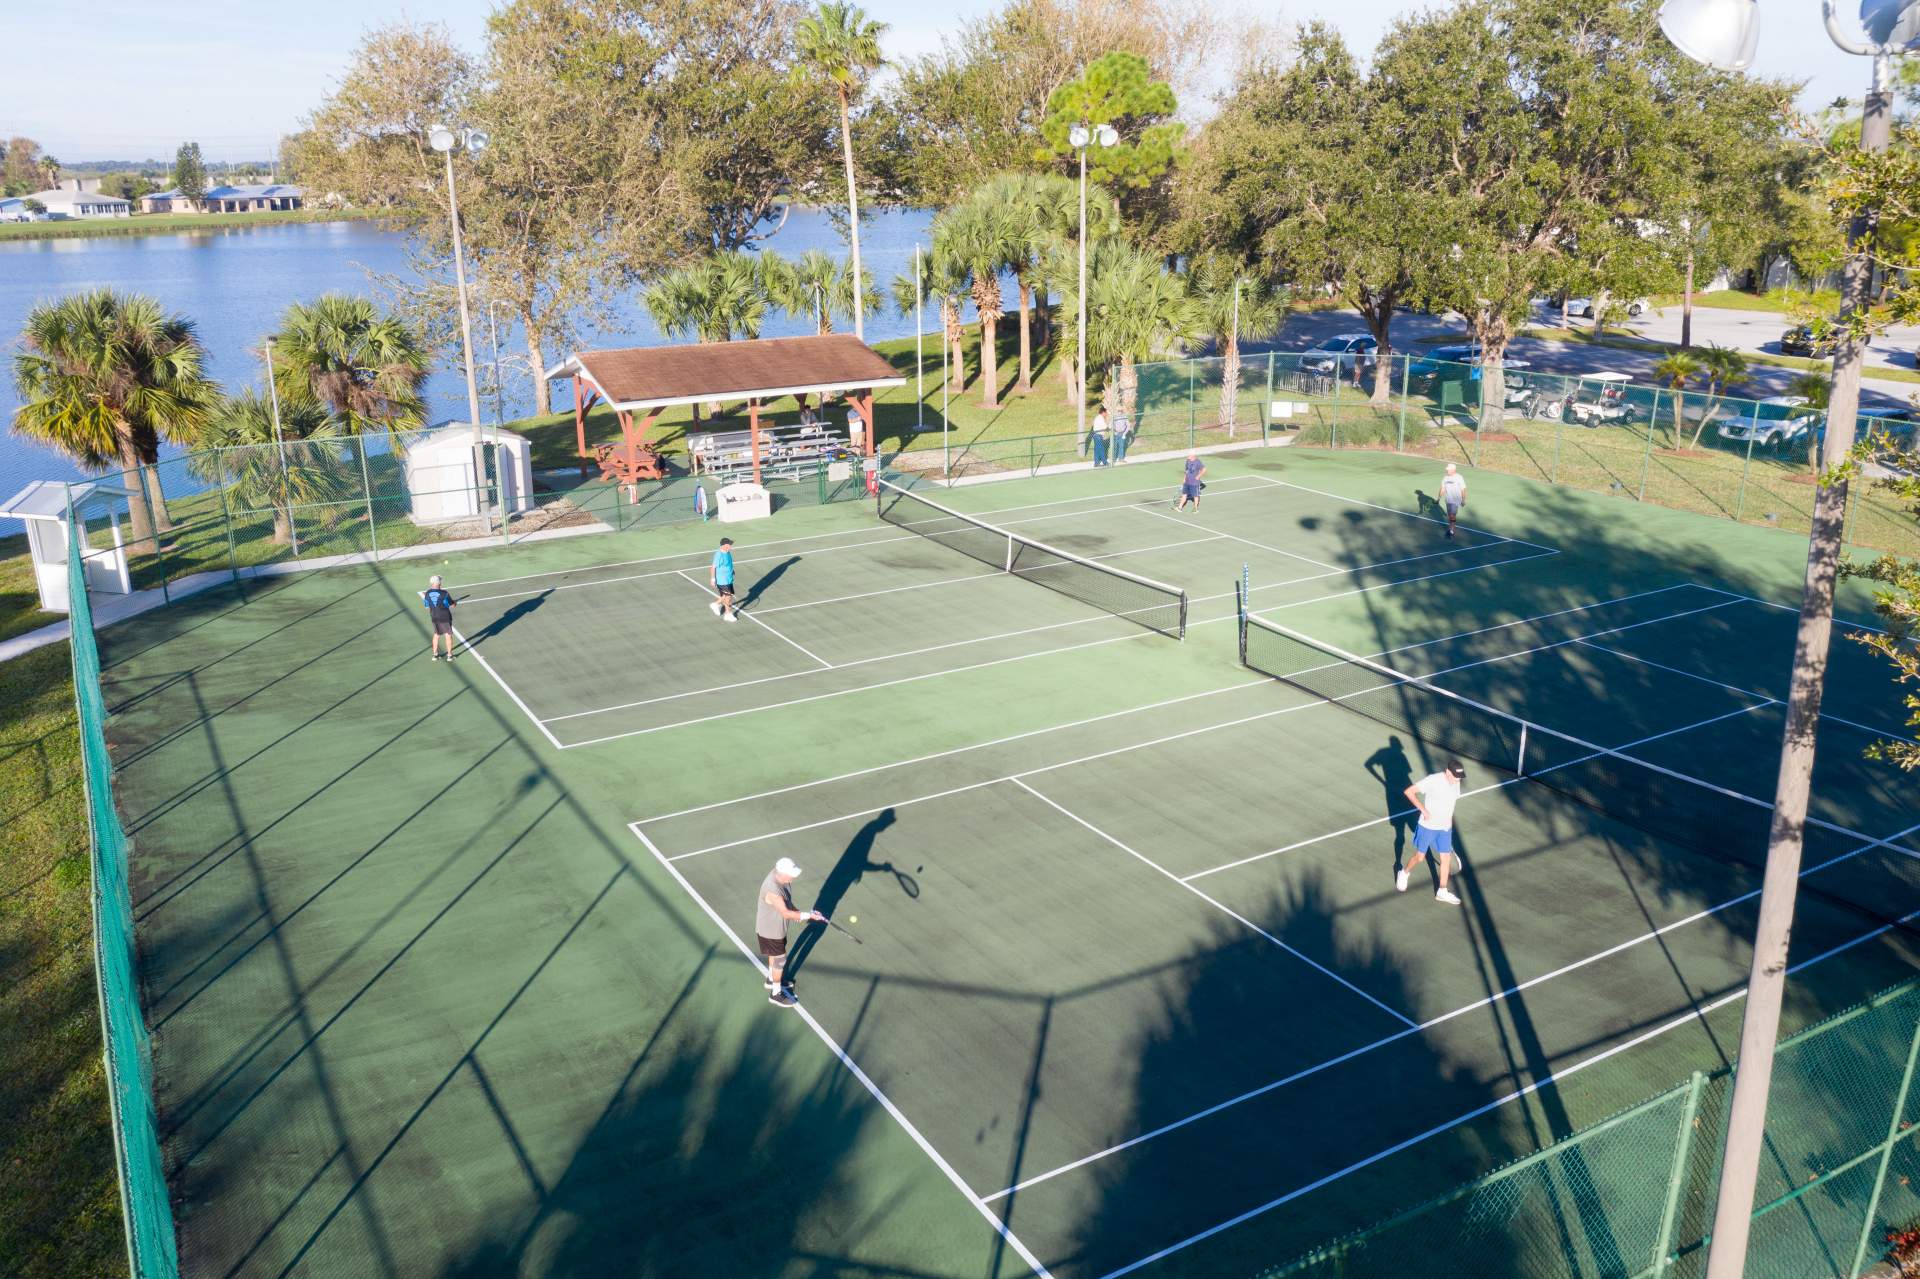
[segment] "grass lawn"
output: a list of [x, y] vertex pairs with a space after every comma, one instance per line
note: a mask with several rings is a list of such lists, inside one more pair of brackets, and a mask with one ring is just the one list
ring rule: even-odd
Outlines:
[[68, 238], [157, 234], [209, 228], [241, 228], [261, 225], [367, 219], [379, 216], [375, 211], [350, 209], [303, 209], [239, 214], [200, 213], [136, 215], [128, 218], [82, 219], [42, 222], [0, 224], [0, 240]]
[[[68, 649], [61, 643], [0, 665], [0, 722], [4, 722], [4, 750], [0, 750], [0, 1010], [0, 1111], [9, 1118], [0, 1128], [0, 1270], [19, 1279], [87, 1279], [126, 1272], [91, 955], [86, 823]], [[0, 579], [11, 583], [18, 559], [0, 560]]]
[[[1824, 290], [1811, 293], [1797, 290], [1775, 289], [1763, 294], [1755, 294], [1734, 288], [1694, 294], [1693, 305], [1697, 308], [1708, 307], [1712, 308], [1789, 314], [1801, 306], [1810, 305], [1827, 312], [1837, 311], [1841, 298], [1836, 290]], [[1654, 305], [1661, 308], [1681, 306], [1683, 298], [1677, 293], [1657, 295], [1651, 299]]]

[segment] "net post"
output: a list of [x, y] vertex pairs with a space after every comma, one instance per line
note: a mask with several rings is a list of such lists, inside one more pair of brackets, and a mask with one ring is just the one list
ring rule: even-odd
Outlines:
[[1859, 1242], [1848, 1274], [1850, 1278], [1859, 1275], [1866, 1262], [1872, 1240], [1873, 1228], [1894, 1146], [1902, 1139], [1901, 1124], [1916, 1067], [1916, 1060], [1920, 1058], [1920, 1023], [1917, 1022], [1898, 1091], [1890, 1116], [1886, 1137], [1881, 1149], [1872, 1193], [1865, 1210]]
[[1681, 1116], [1659, 1230], [1651, 1262], [1650, 1279], [1661, 1279], [1667, 1272], [1692, 1143], [1693, 1133], [1706, 1078], [1702, 1072], [1696, 1070], [1691, 1075]]
[[1010, 574], [1014, 571], [1014, 562], [1017, 545], [1016, 539], [1009, 533], [1007, 539], [1004, 571]]

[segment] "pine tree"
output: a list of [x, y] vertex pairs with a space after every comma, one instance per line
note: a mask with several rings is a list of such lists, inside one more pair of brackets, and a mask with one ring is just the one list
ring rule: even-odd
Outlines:
[[172, 177], [173, 186], [185, 200], [197, 205], [205, 195], [207, 188], [207, 178], [199, 144], [195, 142], [185, 142], [178, 149]]

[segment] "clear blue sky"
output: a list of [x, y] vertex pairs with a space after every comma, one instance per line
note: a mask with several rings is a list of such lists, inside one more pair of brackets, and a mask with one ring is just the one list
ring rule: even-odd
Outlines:
[[[0, 3], [0, 49], [8, 50], [5, 75], [0, 77], [0, 135], [25, 134], [62, 160], [168, 157], [182, 140], [199, 140], [209, 161], [263, 157], [333, 86], [361, 33], [401, 13], [391, 0], [329, 0], [325, 4], [269, 0], [61, 0], [57, 3]], [[1760, 71], [1812, 79], [1802, 105], [1819, 106], [1836, 96], [1859, 97], [1868, 79], [1867, 63], [1834, 50], [1821, 28], [1818, 0], [1764, 0]], [[1320, 16], [1338, 25], [1357, 49], [1370, 49], [1393, 16], [1421, 4], [1421, 0], [1246, 0], [1242, 10], [1289, 23]], [[868, 11], [891, 26], [885, 44], [890, 57], [905, 57], [935, 49], [944, 30], [993, 7], [990, 0], [956, 0], [936, 6], [913, 0], [865, 0]], [[470, 49], [479, 47], [489, 0], [411, 0], [403, 9], [410, 18], [445, 22]]]

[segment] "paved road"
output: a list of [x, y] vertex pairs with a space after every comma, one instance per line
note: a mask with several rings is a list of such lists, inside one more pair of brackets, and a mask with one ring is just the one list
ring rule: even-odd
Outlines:
[[[1712, 343], [1744, 350], [1780, 354], [1779, 336], [1794, 323], [1791, 317], [1775, 313], [1715, 308], [1697, 304], [1694, 311], [1693, 338], [1696, 345]], [[1875, 338], [1868, 347], [1867, 363], [1909, 369], [1916, 368], [1915, 350], [1920, 347], [1920, 326], [1896, 326]], [[1628, 327], [1649, 338], [1669, 342], [1679, 342], [1682, 310], [1677, 304], [1628, 322]]]
[[[1655, 384], [1652, 369], [1662, 356], [1656, 353], [1523, 338], [1511, 344], [1510, 358], [1527, 361], [1532, 369], [1573, 375], [1608, 370], [1627, 373], [1637, 381]], [[1248, 344], [1248, 350], [1298, 351], [1337, 333], [1366, 331], [1357, 312], [1330, 310], [1291, 314], [1278, 339], [1270, 344]], [[1765, 334], [1774, 352], [1786, 322], [1772, 314], [1696, 308], [1694, 342], [1733, 345], [1734, 328], [1727, 321], [1763, 321], [1764, 328], [1748, 323], [1743, 331], [1752, 339]], [[1404, 350], [1422, 350], [1421, 338], [1466, 338], [1463, 324], [1437, 316], [1403, 312], [1393, 322], [1394, 345]], [[1920, 385], [1869, 378], [1863, 379], [1862, 405], [1890, 407], [1905, 405]], [[1800, 371], [1756, 363], [1743, 393], [1757, 397], [1784, 393]], [[1881, 340], [1885, 346], [1911, 351], [1920, 338], [1920, 329], [1902, 329]], [[1671, 324], [1671, 340], [1678, 341], [1678, 307], [1667, 317], [1642, 317], [1640, 324], [1652, 326]], [[1915, 365], [1912, 354], [1899, 355], [1905, 368]], [[1541, 311], [1541, 321], [1557, 320], [1557, 312]], [[1645, 332], [1649, 338], [1663, 336], [1651, 326]]]

